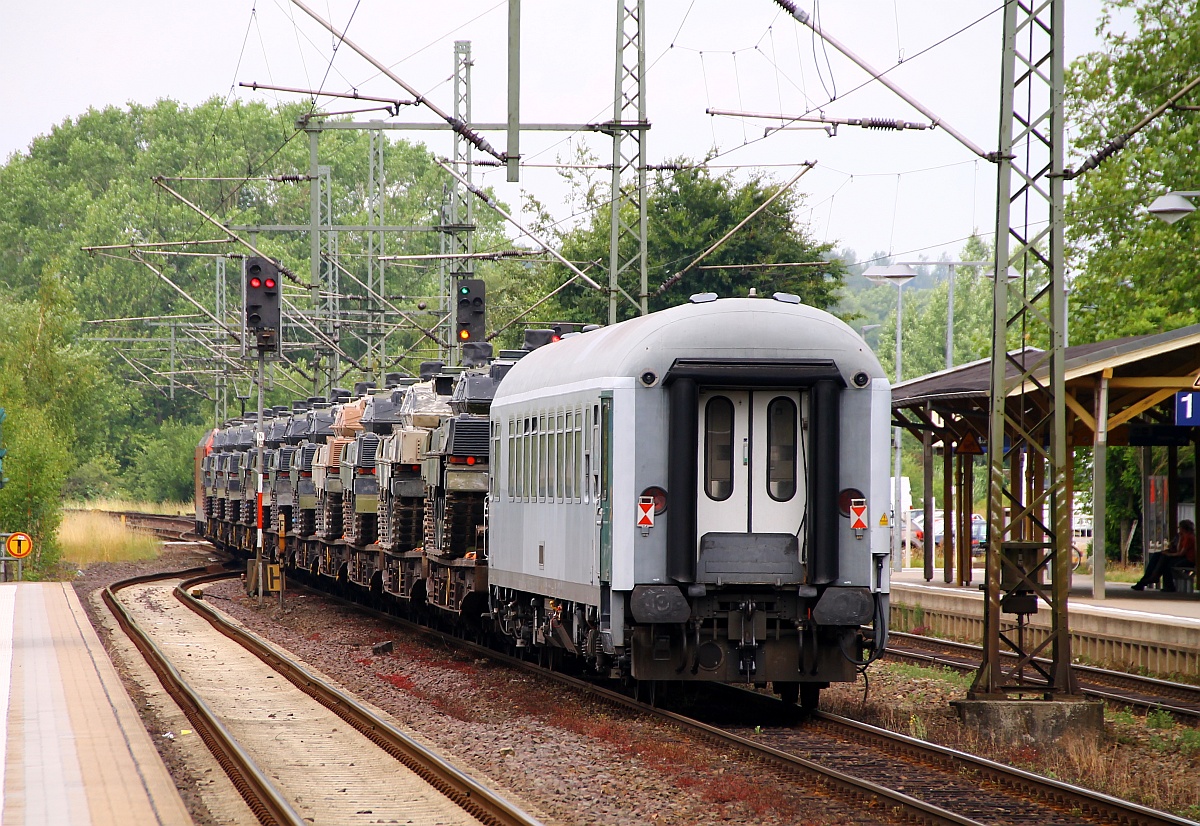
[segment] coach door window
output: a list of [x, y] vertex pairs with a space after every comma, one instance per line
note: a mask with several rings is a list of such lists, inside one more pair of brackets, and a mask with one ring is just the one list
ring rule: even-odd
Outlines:
[[719, 501], [727, 500], [733, 492], [733, 404], [727, 397], [715, 396], [709, 400], [705, 408], [704, 462], [705, 490], [709, 498]]
[[767, 411], [767, 487], [769, 496], [776, 501], [789, 501], [796, 493], [796, 433], [797, 409], [792, 399], [778, 396], [769, 403]]

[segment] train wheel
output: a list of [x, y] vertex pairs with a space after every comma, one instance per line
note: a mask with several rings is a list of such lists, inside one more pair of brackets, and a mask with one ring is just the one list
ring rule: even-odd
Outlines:
[[796, 704], [799, 700], [801, 685], [799, 682], [773, 682], [773, 691], [780, 697], [781, 701], [787, 704], [792, 705]]
[[819, 703], [819, 699], [821, 686], [810, 683], [803, 683], [799, 685], [799, 696], [801, 708], [807, 711], [814, 711], [818, 709]]

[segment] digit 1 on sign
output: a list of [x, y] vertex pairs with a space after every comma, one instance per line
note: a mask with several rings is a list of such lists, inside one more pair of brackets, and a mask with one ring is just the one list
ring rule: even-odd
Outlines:
[[1181, 391], [1176, 394], [1175, 401], [1175, 426], [1195, 426], [1200, 425], [1200, 397], [1200, 393], [1193, 391]]

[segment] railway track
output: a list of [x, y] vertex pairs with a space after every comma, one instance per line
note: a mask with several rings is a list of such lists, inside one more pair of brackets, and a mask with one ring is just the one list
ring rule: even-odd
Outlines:
[[[1081, 692], [1087, 696], [1128, 706], [1165, 710], [1183, 721], [1200, 722], [1200, 687], [1078, 664], [1073, 666]], [[964, 672], [974, 672], [980, 663], [980, 647], [970, 644], [897, 632], [889, 634], [888, 659], [949, 668]], [[1036, 674], [1027, 675], [1031, 683], [1037, 684]], [[1049, 661], [1037, 660], [1047, 666]]]
[[[761, 763], [803, 784], [822, 786], [891, 822], [975, 826], [979, 824], [1035, 824], [1045, 826], [1122, 823], [1131, 826], [1184, 826], [1192, 821], [971, 755], [821, 712], [777, 727], [716, 725], [643, 702], [629, 696], [559, 672], [550, 672], [540, 666], [326, 593], [324, 597], [333, 599], [479, 657], [486, 657], [534, 674], [613, 705], [658, 718], [727, 751]], [[719, 703], [725, 708], [763, 702], [778, 714], [787, 710], [777, 700], [758, 693], [738, 690], [737, 700]]]
[[911, 796], [948, 814], [944, 819], [929, 822], [1053, 826], [1080, 826], [1084, 824], [1187, 824], [1192, 822], [968, 754], [818, 711], [799, 726], [763, 729], [743, 735], [785, 755], [800, 755], [829, 769], [852, 775], [867, 775], [883, 786]]
[[201, 541], [195, 534], [195, 520], [193, 516], [177, 516], [125, 511], [104, 511], [112, 516], [121, 520], [123, 524], [133, 528], [147, 530], [165, 539], [180, 541], [191, 539]]
[[261, 823], [294, 826], [317, 823], [493, 824], [497, 826], [532, 826], [538, 822], [502, 797], [483, 786], [269, 644], [229, 621], [188, 592], [195, 587], [236, 575], [225, 571], [190, 571], [130, 578], [104, 590], [104, 601], [183, 711]]
[[[881, 819], [877, 822], [907, 822], [940, 824], [1035, 823], [1039, 826], [1098, 823], [1149, 824], [1186, 824], [1190, 821], [959, 752], [820, 712], [798, 723], [767, 727], [714, 725], [641, 702], [605, 688], [513, 658], [327, 593], [323, 596], [343, 602], [449, 644], [539, 675], [539, 679], [551, 679], [611, 704], [656, 717], [732, 753], [763, 764], [808, 786], [821, 785]], [[760, 694], [749, 693], [758, 702], [779, 703]]]

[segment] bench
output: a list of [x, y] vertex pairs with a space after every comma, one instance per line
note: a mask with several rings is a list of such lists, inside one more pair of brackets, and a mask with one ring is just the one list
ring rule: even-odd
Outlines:
[[1173, 567], [1169, 568], [1169, 573], [1172, 577], [1177, 592], [1188, 593], [1193, 593], [1195, 590], [1195, 567]]

